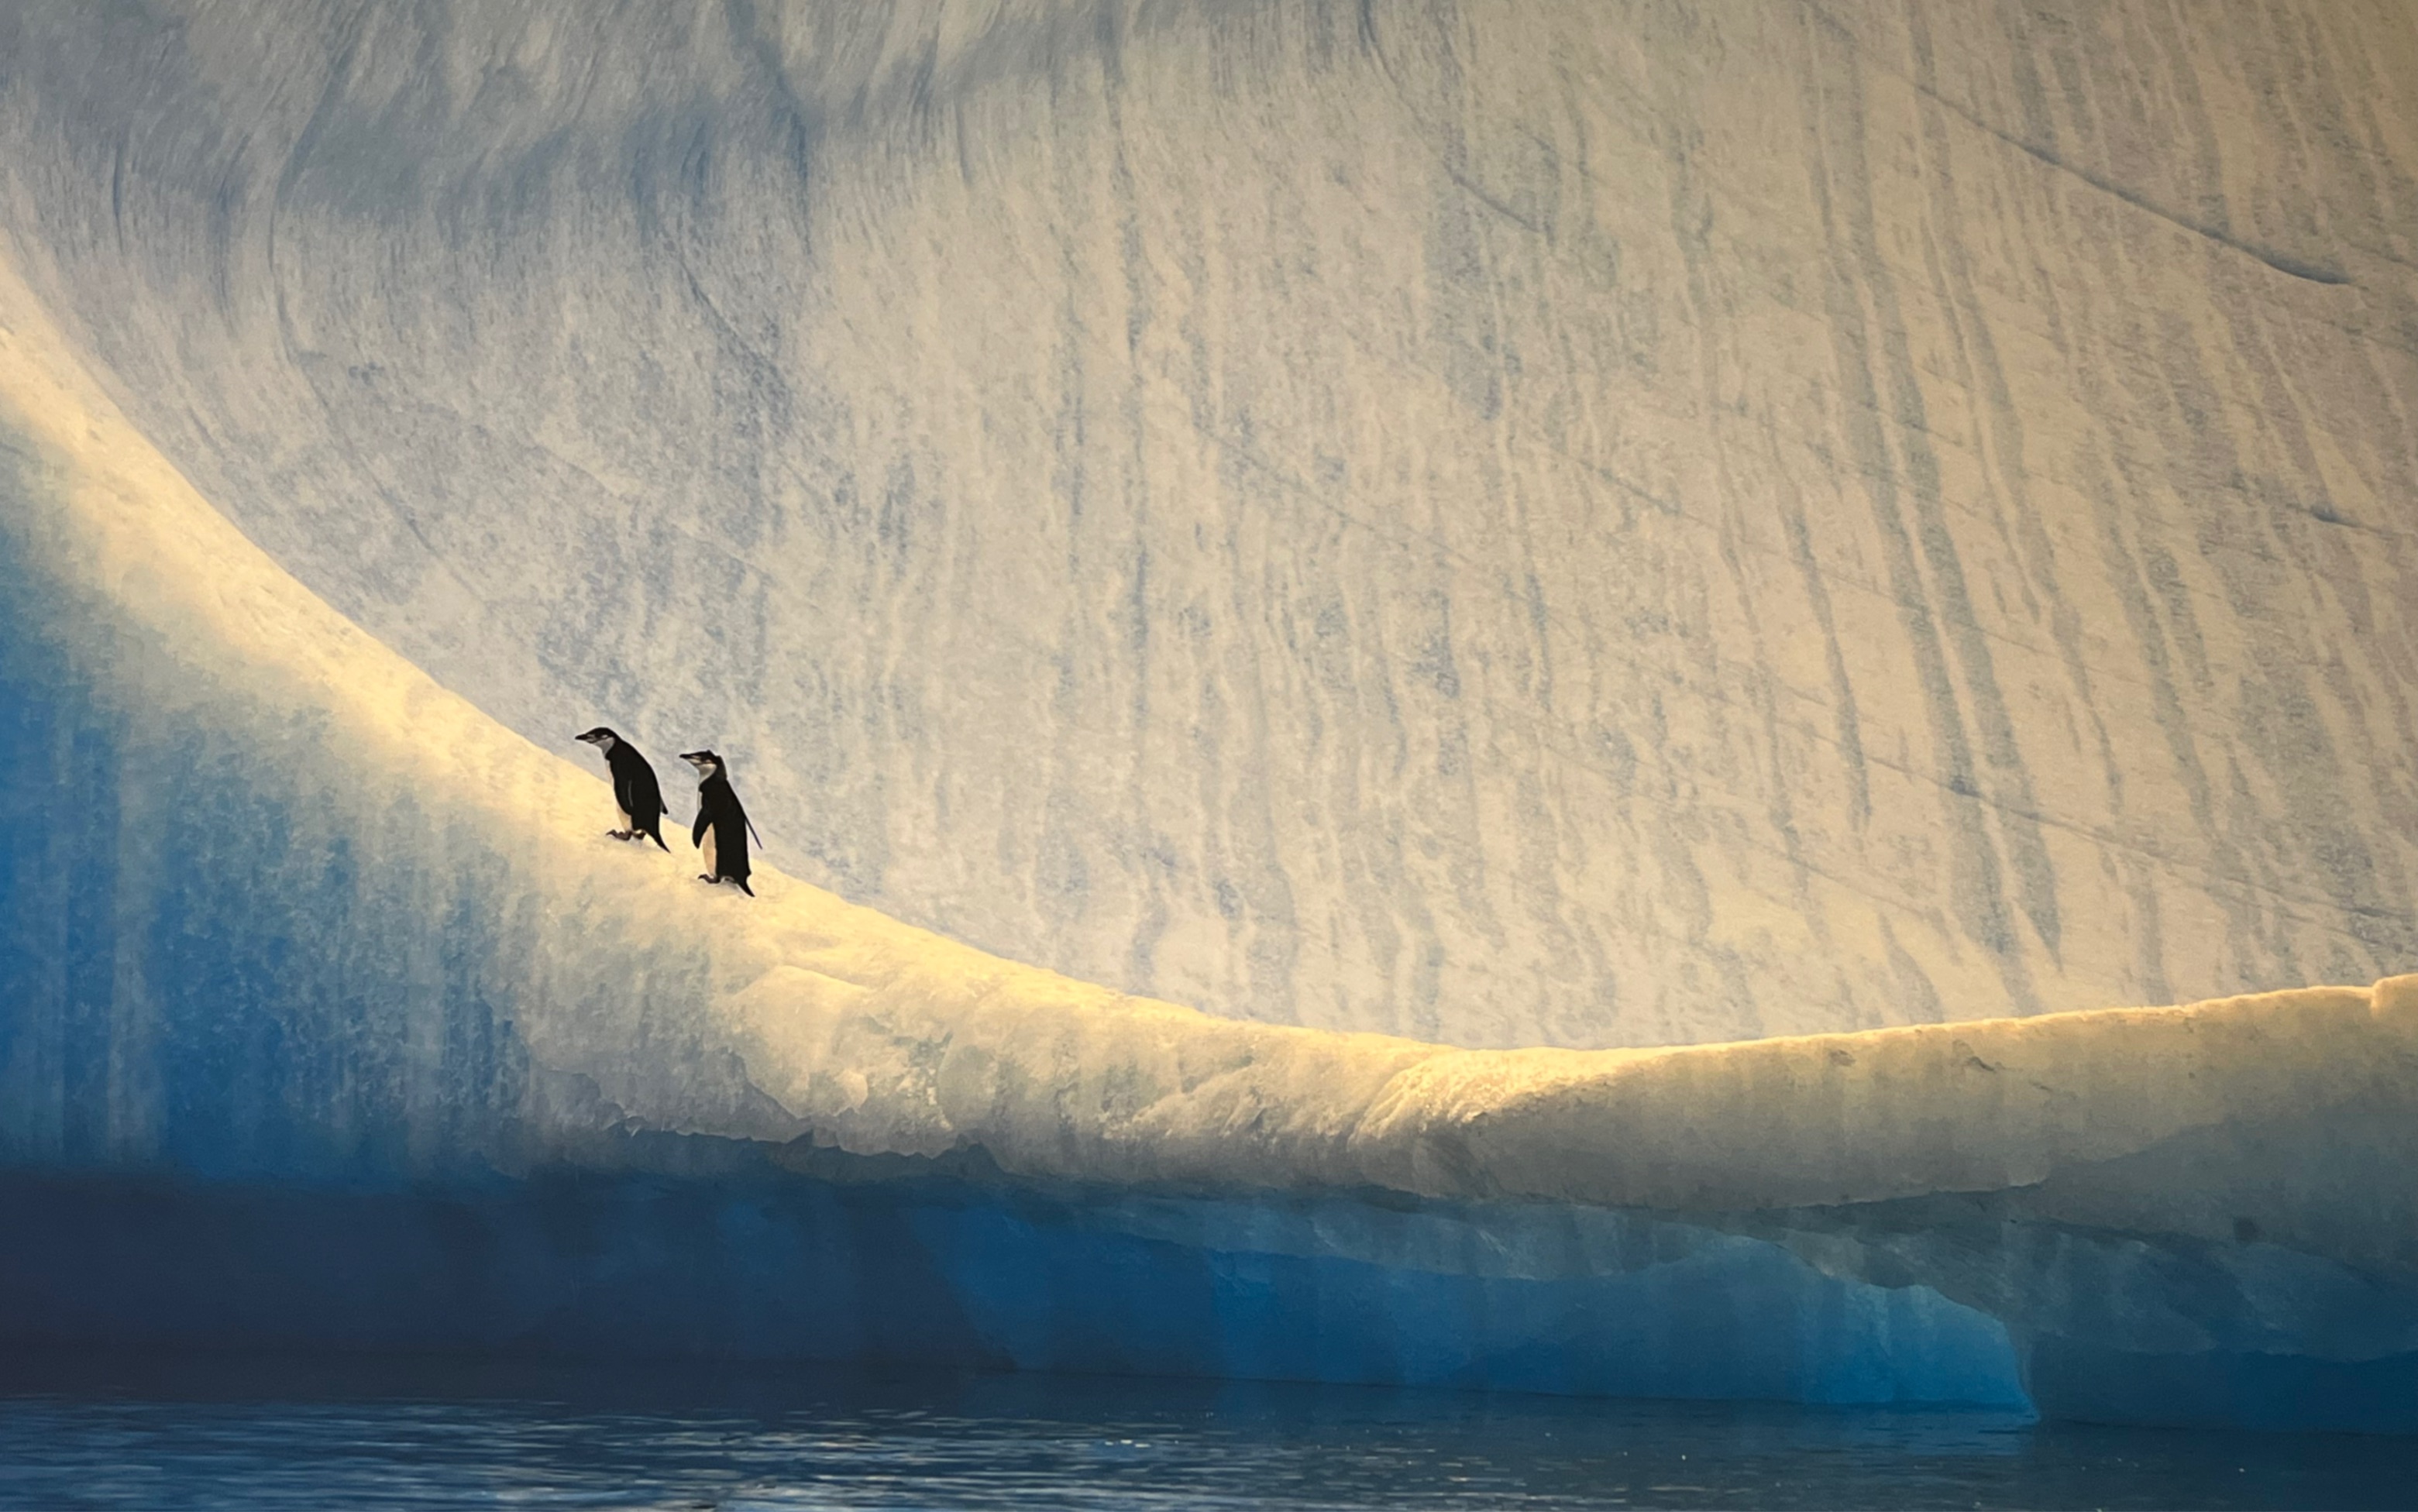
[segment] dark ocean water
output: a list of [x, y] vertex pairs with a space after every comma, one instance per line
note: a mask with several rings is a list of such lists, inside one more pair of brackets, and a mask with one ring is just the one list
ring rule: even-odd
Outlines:
[[2052, 1507], [2387, 1507], [2418, 1505], [2418, 1443], [2397, 1439], [2040, 1427], [1989, 1413], [1818, 1410], [1764, 1405], [1603, 1401], [1363, 1389], [1028, 1376], [963, 1379], [465, 1362], [320, 1362], [40, 1357], [0, 1361], [0, 1508], [314, 1509], [464, 1507], [713, 1509], [821, 1507], [1037, 1508]]

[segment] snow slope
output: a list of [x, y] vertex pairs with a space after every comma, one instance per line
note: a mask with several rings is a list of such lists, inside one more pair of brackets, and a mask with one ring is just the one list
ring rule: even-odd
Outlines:
[[663, 754], [706, 740], [732, 756], [777, 860], [844, 896], [1022, 960], [1224, 1014], [1488, 1046], [1654, 1045], [2214, 996], [2408, 970], [2418, 920], [2418, 31], [2406, 6], [2316, 0], [2056, 4], [995, 0], [696, 7], [22, 1], [0, 13], [0, 221], [21, 270], [138, 428], [254, 542], [366, 631], [542, 747], [604, 719]]
[[681, 861], [604, 840], [609, 791], [599, 776], [532, 746], [347, 622], [239, 534], [120, 416], [21, 280], [0, 271], [0, 687], [8, 787], [0, 800], [0, 1186], [22, 1221], [0, 1245], [0, 1336], [808, 1353], [1831, 1400], [2019, 1400], [2086, 1415], [2418, 1429], [2418, 1213], [2406, 1177], [2418, 1136], [2418, 979], [2203, 1003], [1650, 1051], [1489, 1051], [1238, 1021], [1112, 992], [956, 945], [768, 869], [754, 902], [694, 884]]

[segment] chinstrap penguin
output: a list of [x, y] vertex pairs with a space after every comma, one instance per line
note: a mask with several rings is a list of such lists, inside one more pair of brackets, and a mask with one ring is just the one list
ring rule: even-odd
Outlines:
[[612, 838], [628, 842], [644, 833], [667, 852], [668, 848], [660, 832], [661, 821], [666, 810], [655, 772], [641, 753], [609, 727], [598, 726], [575, 738], [597, 747], [605, 757], [612, 775], [620, 825], [607, 833]]
[[752, 897], [747, 879], [751, 871], [748, 848], [752, 827], [728, 781], [724, 760], [709, 749], [681, 755], [699, 772], [698, 808], [692, 837], [701, 853], [705, 869], [699, 879], [711, 884], [729, 880]]

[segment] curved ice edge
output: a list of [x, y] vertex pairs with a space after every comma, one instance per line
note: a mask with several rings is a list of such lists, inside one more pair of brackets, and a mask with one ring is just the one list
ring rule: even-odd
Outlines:
[[[0, 269], [0, 625], [8, 769], [0, 842], [10, 880], [0, 1160], [39, 1223], [10, 1225], [6, 1260], [98, 1306], [89, 1277], [127, 1274], [128, 1326], [174, 1337], [218, 1327], [217, 1297], [283, 1306], [322, 1344], [382, 1336], [368, 1294], [309, 1258], [314, 1245], [430, 1295], [520, 1297], [580, 1276], [646, 1275], [698, 1338], [740, 1337], [786, 1286], [889, 1270], [942, 1256], [915, 1306], [980, 1307], [1004, 1358], [1086, 1360], [1146, 1339], [1183, 1370], [1357, 1369], [1388, 1332], [1464, 1361], [1538, 1352], [1483, 1379], [1686, 1383], [1693, 1359], [1735, 1395], [1840, 1390], [1868, 1365], [1893, 1384], [1948, 1374], [1988, 1396], [2025, 1362], [2043, 1411], [2209, 1413], [2208, 1421], [2282, 1422], [2287, 1400], [2335, 1426], [2405, 1426], [2402, 1363], [2416, 1352], [2418, 982], [1660, 1051], [1477, 1051], [1217, 1019], [994, 959], [768, 872], [755, 905], [686, 885], [684, 871], [600, 839], [604, 785], [511, 735], [340, 619], [233, 530], [117, 416], [15, 282]], [[852, 1236], [823, 1252], [812, 1228], [758, 1225], [709, 1177], [598, 1173], [604, 1202], [550, 1203], [548, 1169], [588, 1149], [595, 1109], [553, 1095], [574, 1085], [620, 1118], [684, 1136], [824, 1140], [859, 1154], [930, 1155], [979, 1146], [1018, 1183], [997, 1201], [885, 1207], [859, 1227], [837, 1194], [918, 1190], [798, 1177], [793, 1191]], [[1521, 1253], [1547, 1212], [1556, 1231], [1692, 1244], [1683, 1264], [1506, 1275], [1415, 1263], [1428, 1228], [1371, 1226], [1370, 1187], [1462, 1208], [1455, 1254]], [[1173, 1207], [1089, 1206], [1125, 1229], [1022, 1217], [1052, 1180], [1119, 1193], [1190, 1187]], [[379, 1214], [406, 1196], [328, 1184], [353, 1171], [433, 1184], [435, 1238]], [[1973, 1201], [1986, 1216], [1908, 1235], [1870, 1222], [1883, 1203]], [[593, 1240], [565, 1270], [516, 1239], [552, 1214]], [[141, 1235], [212, 1284], [142, 1285]], [[342, 1237], [355, 1218], [425, 1266], [398, 1274]], [[453, 1268], [448, 1232], [491, 1232], [500, 1270]], [[1161, 1292], [1217, 1324], [1154, 1335], [1146, 1313]], [[513, 1153], [527, 1181], [455, 1189], [455, 1171]], [[1821, 1367], [1770, 1387], [1774, 1341], [1795, 1336]], [[1829, 1213], [1750, 1233], [1706, 1214]], [[1352, 1347], [1299, 1364], [1330, 1311]], [[252, 1292], [196, 1233], [281, 1285]], [[619, 1349], [608, 1310], [579, 1314], [590, 1348]], [[2156, 1393], [2174, 1372], [2197, 1373], [2197, 1397]], [[661, 1256], [708, 1266], [673, 1287]], [[1217, 1343], [1232, 1308], [1254, 1345]], [[143, 1168], [189, 1177], [128, 1187]]]
[[[344, 621], [231, 527], [119, 417], [17, 280], [0, 268], [0, 416], [16, 437], [5, 515], [12, 680], [23, 701], [58, 704], [57, 731], [22, 741], [24, 763], [88, 803], [35, 794], [23, 825], [60, 835], [42, 862], [27, 861], [12, 902], [87, 918], [55, 870], [115, 878], [109, 993], [133, 1017], [242, 935], [285, 931], [224, 990], [375, 1004], [416, 1054], [466, 997], [529, 1064], [585, 1078], [625, 1115], [666, 1129], [782, 1139], [810, 1131], [853, 1153], [932, 1153], [978, 1143], [1014, 1172], [1125, 1184], [1170, 1180], [1253, 1188], [1376, 1185], [1431, 1196], [1524, 1197], [1618, 1206], [1743, 1210], [2024, 1186], [2155, 1149], [2192, 1131], [2270, 1121], [2348, 1101], [2407, 1101], [2418, 1088], [2418, 980], [2239, 998], [2181, 1008], [2109, 1010], [1659, 1050], [1477, 1050], [1220, 1018], [1017, 965], [913, 928], [767, 869], [755, 901], [695, 886], [684, 867], [601, 838], [610, 801], [598, 775], [533, 748]], [[396, 1092], [440, 1122], [507, 1090], [441, 1081]], [[2242, 1215], [2274, 1237], [2307, 1228], [2279, 1210], [2183, 1215], [2190, 1230], [2224, 1233]], [[460, 1135], [421, 1131], [406, 1140], [424, 1160]], [[62, 828], [98, 811], [115, 822], [106, 837]], [[362, 1026], [313, 1018], [311, 1032], [360, 1034]]]

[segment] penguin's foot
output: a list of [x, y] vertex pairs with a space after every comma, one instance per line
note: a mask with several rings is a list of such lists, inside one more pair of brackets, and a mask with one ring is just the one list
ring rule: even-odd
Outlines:
[[606, 832], [608, 837], [620, 841], [627, 841], [633, 838], [632, 832], [615, 830]]
[[699, 874], [698, 879], [710, 885], [718, 885], [720, 878]]

